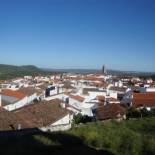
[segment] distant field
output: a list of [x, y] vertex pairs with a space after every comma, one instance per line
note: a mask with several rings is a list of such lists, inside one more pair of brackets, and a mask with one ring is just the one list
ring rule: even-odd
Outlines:
[[3, 154], [40, 154], [63, 155], [61, 154], [78, 155], [86, 154], [93, 155], [99, 154], [106, 155], [155, 155], [155, 117], [151, 117], [153, 118], [148, 118], [132, 120], [124, 121], [119, 123], [117, 122], [109, 122], [103, 123], [99, 122], [93, 123], [89, 123], [80, 127], [71, 129], [70, 131], [64, 132], [48, 133], [44, 133], [40, 132], [23, 136], [9, 137], [0, 137], [0, 145], [1, 147], [0, 152]]

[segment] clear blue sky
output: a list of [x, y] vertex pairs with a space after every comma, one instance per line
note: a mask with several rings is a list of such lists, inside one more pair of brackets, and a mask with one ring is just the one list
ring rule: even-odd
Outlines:
[[0, 0], [0, 63], [19, 65], [33, 64], [40, 67], [57, 68], [101, 68], [103, 64], [112, 69], [148, 71], [155, 71], [155, 0]]

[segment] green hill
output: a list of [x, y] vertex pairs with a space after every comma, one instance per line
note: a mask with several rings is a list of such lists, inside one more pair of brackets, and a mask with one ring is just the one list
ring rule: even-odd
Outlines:
[[28, 75], [33, 75], [31, 76], [40, 75], [46, 75], [54, 73], [55, 72], [44, 71], [44, 70], [32, 65], [21, 66], [17, 66], [9, 65], [0, 64], [0, 80], [10, 79], [13, 78], [20, 77]]
[[85, 154], [94, 155], [155, 155], [155, 117], [150, 117], [152, 118], [147, 118], [122, 121], [123, 122], [114, 122], [116, 121], [101, 123], [103, 122], [98, 122], [90, 123], [76, 127], [75, 127], [69, 131], [64, 132], [46, 133], [39, 131], [32, 133], [24, 135], [16, 134], [12, 136], [8, 136], [6, 135], [0, 136], [0, 144], [1, 148], [0, 150], [1, 154], [26, 154], [24, 155], [31, 154], [43, 154], [60, 155], [64, 154], [71, 155], [81, 155]]

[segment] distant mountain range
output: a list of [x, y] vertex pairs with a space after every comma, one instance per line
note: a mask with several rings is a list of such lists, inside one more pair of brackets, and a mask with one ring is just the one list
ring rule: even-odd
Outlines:
[[97, 73], [101, 73], [101, 70], [93, 69], [54, 69], [44, 68], [44, 70], [49, 71], [53, 71], [65, 73], [69, 73], [82, 74], [90, 74]]
[[0, 80], [4, 80], [18, 77], [29, 75], [35, 76], [36, 75], [46, 75], [54, 73], [51, 71], [47, 71], [32, 65], [19, 66], [9, 65], [0, 64]]
[[[47, 69], [44, 68], [44, 70], [49, 71], [61, 72], [70, 73], [85, 74], [92, 74], [97, 73], [95, 74], [102, 73], [102, 70], [94, 69], [49, 69], [45, 68]], [[107, 73], [113, 75], [126, 75], [130, 76], [128, 75], [132, 76], [137, 75], [144, 76], [155, 75], [155, 72], [147, 72], [131, 71], [125, 71], [113, 70], [109, 69], [108, 71], [107, 69]]]
[[[101, 70], [93, 69], [55, 69], [43, 68], [39, 68], [33, 65], [18, 66], [10, 65], [0, 64], [0, 80], [10, 79], [13, 78], [20, 77], [28, 75], [36, 76], [37, 75], [46, 75], [58, 73], [72, 73], [83, 74], [87, 74], [102, 73], [102, 71]], [[155, 73], [153, 72], [143, 72], [127, 71], [109, 70], [107, 70], [108, 74], [116, 75], [127, 76], [154, 76], [155, 78]]]

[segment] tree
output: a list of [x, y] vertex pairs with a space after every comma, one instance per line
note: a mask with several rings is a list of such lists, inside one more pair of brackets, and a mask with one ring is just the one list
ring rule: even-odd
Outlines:
[[85, 123], [93, 121], [92, 120], [92, 118], [86, 115], [82, 116], [82, 114], [80, 113], [76, 115], [74, 115], [73, 120], [74, 124]]
[[73, 119], [73, 123], [76, 124], [82, 123], [81, 122], [82, 118], [82, 114], [80, 113], [76, 114], [78, 115], [74, 115]]
[[141, 117], [141, 115], [140, 111], [133, 107], [130, 107], [127, 111], [127, 115], [126, 113], [127, 118], [136, 118]]

